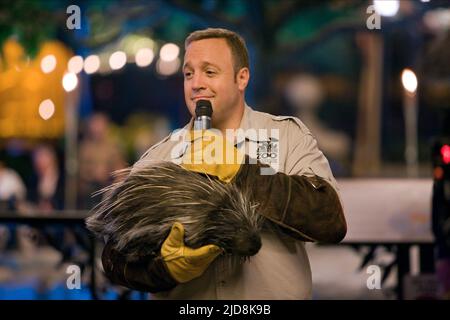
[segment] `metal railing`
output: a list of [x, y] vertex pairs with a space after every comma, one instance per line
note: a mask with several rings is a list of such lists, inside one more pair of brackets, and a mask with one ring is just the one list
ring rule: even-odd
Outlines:
[[69, 210], [67, 211], [35, 212], [26, 214], [16, 211], [6, 211], [0, 212], [0, 224], [9, 224], [11, 223], [23, 225], [27, 225], [33, 227], [40, 228], [51, 225], [58, 225], [66, 227], [71, 227], [80, 226], [84, 228], [89, 239], [88, 244], [83, 244], [88, 246], [89, 257], [88, 262], [91, 267], [90, 283], [89, 286], [92, 298], [95, 300], [99, 299], [96, 284], [96, 267], [95, 263], [96, 253], [96, 249], [97, 239], [86, 229], [85, 220], [89, 215], [89, 211], [83, 211]]

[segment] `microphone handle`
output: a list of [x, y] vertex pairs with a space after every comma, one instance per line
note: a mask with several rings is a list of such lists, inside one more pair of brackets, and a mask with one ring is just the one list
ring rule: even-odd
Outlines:
[[211, 117], [203, 115], [204, 116], [202, 116], [195, 118], [194, 125], [194, 130], [206, 130], [211, 128]]

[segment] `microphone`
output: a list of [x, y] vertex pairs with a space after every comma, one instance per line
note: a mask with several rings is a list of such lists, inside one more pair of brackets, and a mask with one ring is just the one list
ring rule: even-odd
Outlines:
[[194, 122], [194, 130], [203, 130], [210, 129], [211, 127], [211, 123], [212, 111], [213, 113], [211, 102], [208, 100], [198, 100], [196, 104], [195, 114], [196, 114]]

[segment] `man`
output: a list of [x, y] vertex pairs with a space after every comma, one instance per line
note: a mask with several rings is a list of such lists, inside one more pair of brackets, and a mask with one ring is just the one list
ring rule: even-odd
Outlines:
[[124, 168], [126, 165], [125, 157], [117, 141], [110, 133], [110, 121], [106, 114], [102, 113], [95, 113], [86, 121], [86, 134], [82, 140], [79, 147], [79, 202], [82, 209], [92, 209], [99, 198], [91, 196], [94, 192], [108, 185], [111, 181], [110, 172]]
[[[312, 294], [312, 283], [309, 262], [304, 246], [304, 241], [339, 242], [346, 235], [346, 224], [339, 198], [336, 192], [336, 184], [324, 155], [319, 151], [315, 140], [309, 131], [298, 119], [291, 117], [279, 117], [252, 110], [245, 102], [245, 91], [250, 77], [248, 53], [243, 39], [235, 33], [224, 29], [207, 29], [192, 33], [186, 40], [183, 69], [185, 101], [190, 113], [194, 116], [196, 103], [200, 99], [209, 100], [213, 106], [212, 127], [223, 132], [230, 129], [241, 129], [244, 133], [244, 139], [224, 142], [231, 145], [236, 152], [256, 149], [256, 158], [276, 160], [265, 165], [251, 160], [255, 154], [246, 154], [244, 163], [240, 160], [230, 164], [204, 165], [183, 161], [199, 151], [193, 148], [196, 138], [189, 134], [193, 123], [192, 119], [180, 136], [187, 142], [186, 148], [180, 147], [179, 133], [174, 133], [148, 150], [134, 166], [134, 171], [144, 167], [152, 160], [168, 160], [180, 163], [185, 168], [214, 176], [226, 183], [235, 183], [241, 188], [251, 188], [253, 201], [259, 204], [258, 212], [279, 227], [279, 231], [265, 231], [261, 234], [262, 246], [259, 252], [245, 263], [232, 264], [221, 254], [222, 249], [212, 244], [196, 249], [185, 247], [183, 240], [184, 230], [182, 224], [176, 222], [158, 255], [144, 258], [137, 262], [127, 261], [121, 253], [114, 249], [110, 240], [106, 245], [103, 254], [103, 263], [106, 275], [114, 282], [136, 289], [153, 292], [153, 298], [186, 299], [310, 299]], [[263, 129], [278, 133], [278, 137], [255, 137], [251, 132]], [[264, 166], [277, 164], [276, 172], [262, 174]]]

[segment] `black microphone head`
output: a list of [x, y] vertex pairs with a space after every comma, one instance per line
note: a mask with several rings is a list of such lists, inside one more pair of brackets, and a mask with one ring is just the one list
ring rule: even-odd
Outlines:
[[212, 111], [213, 113], [211, 102], [208, 100], [198, 100], [196, 104], [196, 108], [195, 111], [196, 117], [206, 116], [211, 117], [212, 117]]

